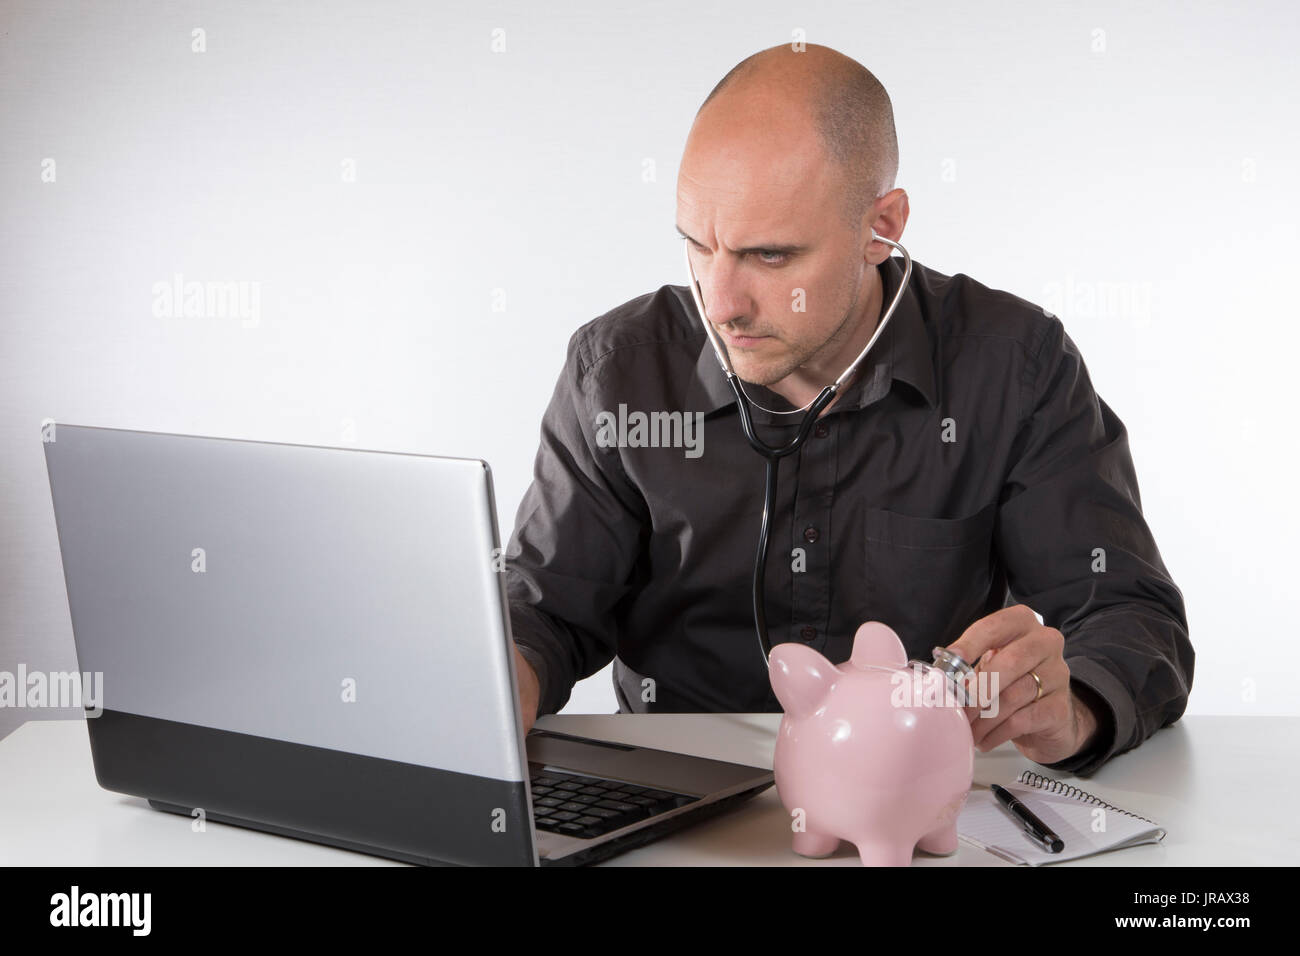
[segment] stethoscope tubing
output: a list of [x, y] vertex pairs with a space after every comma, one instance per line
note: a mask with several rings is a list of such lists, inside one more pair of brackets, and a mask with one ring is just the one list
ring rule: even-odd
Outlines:
[[764, 502], [752, 583], [752, 604], [756, 631], [765, 668], [769, 665], [771, 647], [765, 612], [764, 586], [771, 522], [775, 509], [780, 460], [798, 451], [806, 440], [818, 418], [870, 351], [892, 317], [901, 299], [912, 271], [911, 256], [901, 244], [880, 236], [872, 229], [873, 240], [882, 242], [899, 251], [904, 256], [904, 274], [889, 306], [868, 343], [834, 383], [825, 387], [810, 404], [795, 436], [784, 445], [773, 446], [763, 441], [754, 428], [749, 400], [731, 364], [718, 334], [707, 317], [697, 279], [690, 261], [688, 244], [684, 241], [689, 286], [698, 314], [728, 382], [736, 396], [743, 431], [749, 443], [766, 461]]

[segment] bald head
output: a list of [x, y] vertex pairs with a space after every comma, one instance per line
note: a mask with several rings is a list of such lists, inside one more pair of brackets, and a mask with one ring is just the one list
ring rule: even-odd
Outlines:
[[893, 188], [898, 168], [898, 147], [891, 102], [886, 91], [873, 74], [855, 60], [825, 46], [807, 43], [801, 53], [784, 44], [751, 55], [728, 72], [709, 94], [697, 113], [695, 127], [724, 126], [739, 115], [763, 122], [800, 122], [819, 139], [825, 159], [835, 166], [842, 176], [844, 191], [842, 212], [845, 222], [856, 228], [871, 202]]

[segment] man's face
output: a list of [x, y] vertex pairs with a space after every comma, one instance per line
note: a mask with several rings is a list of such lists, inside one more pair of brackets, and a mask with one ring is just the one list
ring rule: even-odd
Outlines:
[[770, 142], [745, 136], [745, 145], [698, 136], [694, 129], [680, 169], [677, 187], [677, 228], [684, 235], [709, 319], [722, 338], [736, 373], [745, 381], [767, 386], [781, 381], [797, 369], [833, 356], [864, 319], [867, 273], [862, 238], [842, 222], [843, 185], [838, 168], [826, 161], [812, 137], [777, 136]]

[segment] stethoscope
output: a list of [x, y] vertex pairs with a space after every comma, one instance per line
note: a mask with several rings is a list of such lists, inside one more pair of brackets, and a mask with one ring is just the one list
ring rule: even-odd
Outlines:
[[763, 441], [755, 432], [750, 409], [751, 402], [732, 366], [718, 334], [707, 317], [697, 279], [690, 261], [689, 246], [683, 242], [690, 289], [699, 316], [725, 375], [736, 396], [743, 430], [750, 444], [767, 461], [765, 494], [759, 540], [753, 576], [752, 600], [755, 625], [765, 667], [768, 663], [771, 648], [766, 621], [763, 585], [767, 560], [771, 517], [774, 512], [780, 459], [799, 451], [821, 413], [850, 378], [879, 338], [902, 298], [912, 271], [912, 258], [901, 244], [879, 236], [872, 228], [872, 240], [882, 242], [901, 253], [905, 264], [903, 276], [890, 304], [869, 342], [844, 372], [808, 404], [799, 409], [781, 412], [756, 406], [772, 414], [795, 414], [807, 410], [806, 415], [793, 439], [781, 446], [772, 446]]

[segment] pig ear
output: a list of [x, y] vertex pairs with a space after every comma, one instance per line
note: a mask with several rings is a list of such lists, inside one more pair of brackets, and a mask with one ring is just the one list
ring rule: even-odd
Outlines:
[[868, 622], [861, 625], [855, 635], [851, 657], [852, 664], [859, 667], [868, 665], [902, 667], [907, 665], [906, 652], [901, 641], [892, 629], [880, 622]]
[[769, 656], [769, 676], [774, 691], [785, 713], [798, 716], [810, 713], [818, 706], [838, 672], [833, 664], [815, 650], [799, 643], [783, 643], [773, 648]]

